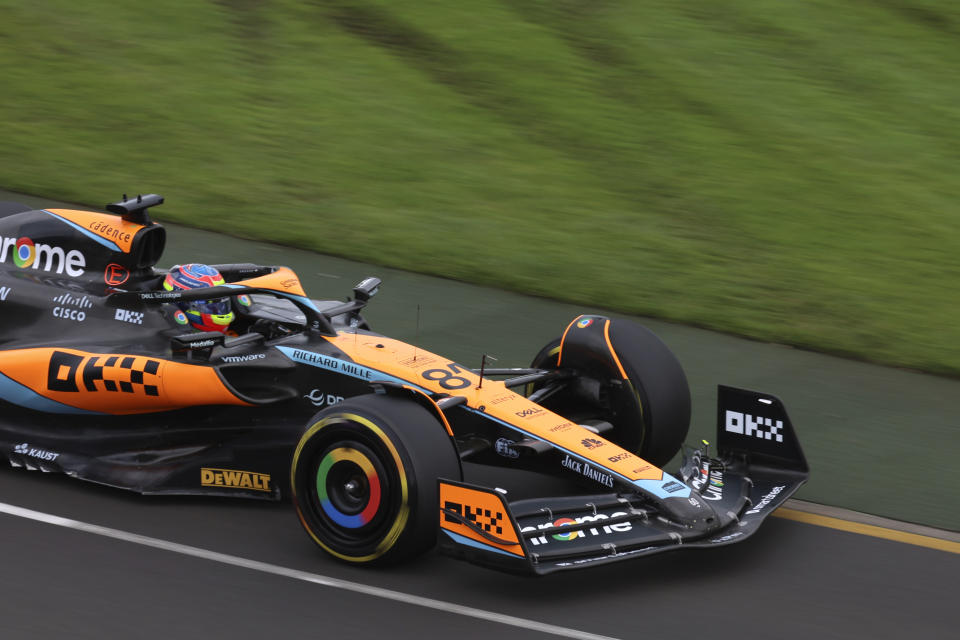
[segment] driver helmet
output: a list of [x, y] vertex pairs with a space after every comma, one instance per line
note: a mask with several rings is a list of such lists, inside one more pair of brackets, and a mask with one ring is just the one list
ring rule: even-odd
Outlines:
[[[214, 299], [180, 302], [176, 304], [185, 315], [191, 326], [202, 331], [215, 331], [226, 333], [234, 317], [229, 296]], [[205, 264], [193, 263], [172, 267], [162, 283], [166, 291], [185, 290], [222, 285], [226, 282], [217, 269]]]

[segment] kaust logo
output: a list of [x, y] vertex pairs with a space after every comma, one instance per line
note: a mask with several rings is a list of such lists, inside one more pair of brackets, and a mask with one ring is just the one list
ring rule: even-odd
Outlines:
[[31, 447], [28, 443], [22, 443], [14, 446], [14, 453], [24, 455], [46, 461], [55, 461], [61, 454]]
[[6, 262], [9, 256], [17, 267], [24, 269], [31, 269], [60, 274], [66, 273], [69, 277], [77, 277], [83, 275], [86, 264], [84, 255], [78, 250], [65, 251], [60, 247], [48, 245], [41, 243], [34, 243], [29, 237], [14, 238], [0, 237], [0, 263]]

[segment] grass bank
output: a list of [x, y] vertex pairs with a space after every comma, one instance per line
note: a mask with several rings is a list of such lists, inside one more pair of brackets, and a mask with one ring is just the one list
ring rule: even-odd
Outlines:
[[811, 0], [773, 5], [761, 0], [601, 1], [478, 0], [467, 4], [436, 1], [232, 0], [137, 3], [0, 0], [0, 187], [97, 205], [129, 192], [160, 192], [169, 200], [156, 217], [394, 266], [940, 373], [960, 375], [960, 230], [960, 143], [960, 87], [955, 72], [960, 66], [960, 10], [946, 0]]

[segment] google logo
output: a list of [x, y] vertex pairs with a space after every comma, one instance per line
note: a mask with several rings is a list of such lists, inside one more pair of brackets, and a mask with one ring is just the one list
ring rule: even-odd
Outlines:
[[[581, 531], [577, 530], [565, 533], [553, 534], [552, 538], [559, 541], [568, 541], [583, 535]], [[569, 518], [560, 518], [553, 523], [554, 526], [566, 526], [578, 524], [576, 520]]]
[[24, 269], [30, 268], [47, 272], [54, 271], [58, 274], [65, 273], [73, 278], [83, 275], [86, 264], [85, 256], [78, 250], [65, 251], [60, 247], [37, 243], [28, 237], [13, 238], [5, 237], [0, 237], [0, 263], [6, 262], [9, 255], [17, 267]]

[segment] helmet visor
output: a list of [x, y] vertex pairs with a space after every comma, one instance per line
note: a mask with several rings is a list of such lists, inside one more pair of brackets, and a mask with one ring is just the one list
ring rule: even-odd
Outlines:
[[215, 315], [225, 315], [231, 312], [231, 306], [229, 297], [225, 297], [212, 300], [194, 301], [190, 303], [191, 310], [204, 314]]

